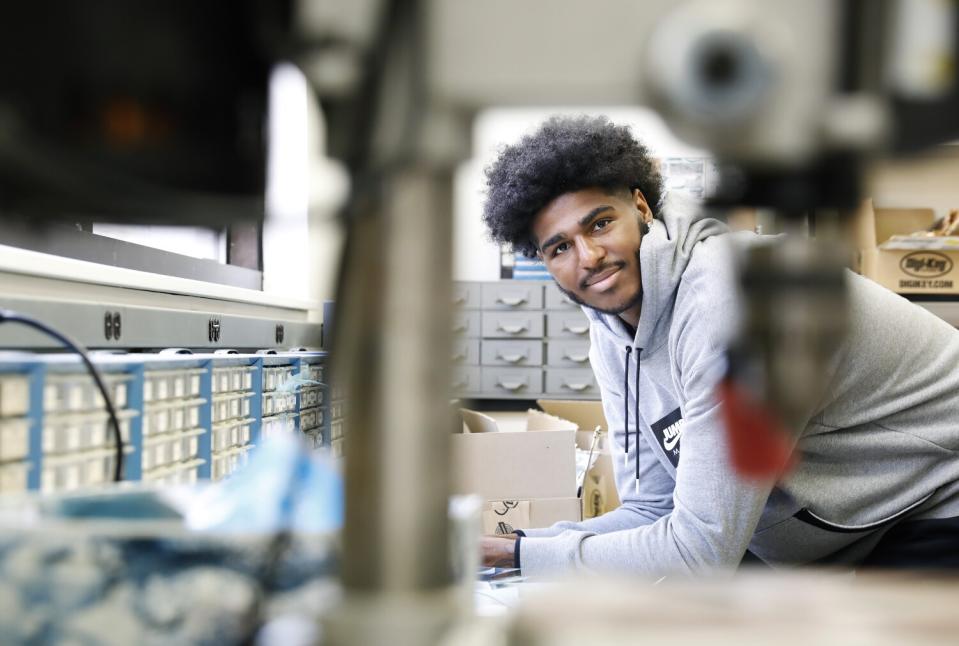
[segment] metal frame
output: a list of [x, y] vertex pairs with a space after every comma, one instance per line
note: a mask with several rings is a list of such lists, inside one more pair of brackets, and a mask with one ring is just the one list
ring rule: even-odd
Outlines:
[[[141, 306], [9, 298], [0, 297], [0, 305], [37, 318], [59, 329], [69, 330], [72, 336], [87, 347], [97, 349], [149, 349], [175, 347], [198, 349], [234, 348], [240, 350], [300, 347], [320, 348], [322, 340], [321, 324], [281, 318], [266, 318], [283, 312], [274, 308], [265, 308], [262, 316], [247, 316], [221, 313], [214, 310], [167, 310]], [[28, 329], [17, 326], [1, 326], [0, 331], [0, 348], [39, 349], [58, 348], [59, 344]], [[121, 323], [119, 339], [111, 333], [107, 339], [105, 318], [108, 314], [112, 316], [119, 314]], [[213, 336], [211, 327], [215, 322], [217, 331]], [[278, 335], [278, 326], [282, 326], [282, 335]]]
[[[259, 270], [237, 265], [220, 263], [214, 260], [196, 258], [108, 237], [58, 224], [48, 224], [42, 228], [32, 227], [20, 220], [0, 215], [0, 225], [3, 229], [3, 244], [19, 248], [112, 266], [254, 290], [262, 290], [263, 273]], [[262, 251], [256, 247], [261, 256], [257, 260], [262, 261]]]

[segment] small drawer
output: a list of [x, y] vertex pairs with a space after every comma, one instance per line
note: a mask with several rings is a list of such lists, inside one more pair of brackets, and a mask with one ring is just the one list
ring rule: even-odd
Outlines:
[[480, 334], [480, 311], [463, 311], [452, 313], [452, 331], [455, 337], [478, 337]]
[[551, 338], [575, 338], [588, 339], [589, 335], [589, 322], [584, 313], [580, 312], [551, 312], [547, 314], [547, 336]]
[[323, 391], [318, 388], [305, 388], [300, 391], [300, 408], [308, 408], [312, 406], [317, 406], [323, 403]]
[[27, 491], [27, 485], [29, 466], [28, 462], [14, 462], [0, 465], [0, 493]]
[[554, 369], [546, 371], [546, 391], [548, 395], [581, 396], [588, 395], [596, 397], [600, 397], [600, 391], [592, 370], [586, 369], [572, 369], [558, 370]]
[[519, 366], [537, 366], [543, 363], [543, 343], [538, 340], [505, 340], [499, 341], [487, 340], [482, 343], [482, 365]]
[[581, 341], [575, 340], [550, 340], [547, 344], [547, 364], [551, 366], [571, 368], [584, 368], [589, 366], [589, 350], [590, 346], [589, 341], [585, 340]]
[[483, 312], [482, 317], [482, 337], [487, 338], [542, 338], [544, 329], [544, 321], [542, 312], [517, 313], [499, 312]]
[[462, 394], [468, 394], [479, 393], [481, 389], [481, 369], [476, 366], [468, 367], [464, 366], [460, 366], [453, 369], [453, 375], [452, 392], [457, 395]]
[[546, 308], [552, 310], [572, 310], [581, 311], [581, 306], [576, 303], [560, 290], [556, 284], [548, 284], [545, 289], [545, 296]]
[[29, 438], [30, 420], [26, 418], [0, 419], [0, 461], [8, 461], [24, 459], [29, 455]]
[[501, 282], [482, 283], [482, 306], [484, 310], [528, 310], [543, 309], [543, 285], [539, 283], [527, 284], [516, 282]]
[[340, 439], [341, 440], [335, 440], [331, 442], [331, 455], [335, 458], [340, 458], [344, 456], [344, 440]]
[[480, 283], [457, 282], [453, 284], [452, 291], [452, 304], [455, 308], [466, 309], [479, 309], [481, 301], [480, 296]]
[[532, 396], [542, 394], [542, 370], [537, 368], [483, 368], [481, 371], [482, 389], [485, 394], [517, 395]]
[[303, 370], [307, 372], [309, 379], [321, 382], [322, 384], [324, 377], [324, 370], [322, 364], [311, 364], [304, 366]]
[[223, 393], [231, 391], [232, 372], [232, 368], [218, 368], [213, 370], [212, 383], [212, 389], [213, 393]]
[[480, 344], [479, 339], [457, 339], [453, 341], [453, 346], [451, 354], [451, 362], [455, 365], [475, 365], [479, 363], [480, 355]]
[[27, 377], [16, 375], [5, 375], [0, 377], [0, 417], [12, 417], [25, 416], [29, 409], [29, 382]]

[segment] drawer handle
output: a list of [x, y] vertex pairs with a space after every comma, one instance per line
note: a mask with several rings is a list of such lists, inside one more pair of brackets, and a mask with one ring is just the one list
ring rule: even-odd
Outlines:
[[468, 323], [461, 323], [463, 324], [456, 325], [452, 330], [454, 334], [455, 334], [467, 331], [468, 327]]
[[563, 386], [577, 392], [581, 392], [589, 388], [590, 385], [587, 383], [574, 383], [572, 384], [564, 382]]
[[497, 324], [497, 328], [510, 334], [518, 334], [528, 330], [528, 326], [526, 324], [516, 325], [509, 325]]
[[498, 353], [497, 358], [513, 364], [517, 363], [527, 358], [527, 354], [521, 354], [505, 355]]
[[468, 385], [468, 381], [462, 380], [454, 383], [452, 387], [453, 390], [460, 390], [465, 389]]
[[459, 296], [453, 300], [453, 304], [456, 305], [460, 305], [465, 304], [467, 300], [466, 296], [461, 295]]
[[526, 385], [525, 382], [513, 382], [511, 381], [507, 382], [501, 381], [497, 381], [497, 385], [507, 390], [512, 391], [518, 391]]
[[501, 296], [497, 298], [497, 302], [499, 302], [511, 307], [515, 307], [527, 302], [527, 298], [525, 296], [517, 297], [513, 297]]
[[573, 354], [565, 354], [564, 358], [572, 361], [578, 363], [584, 363], [588, 362], [588, 354], [577, 355]]
[[460, 361], [465, 360], [467, 356], [466, 353], [457, 353], [452, 355], [451, 360], [452, 362], [456, 362]]
[[563, 329], [577, 335], [582, 335], [588, 333], [589, 329], [588, 323], [586, 326], [569, 326], [564, 323]]

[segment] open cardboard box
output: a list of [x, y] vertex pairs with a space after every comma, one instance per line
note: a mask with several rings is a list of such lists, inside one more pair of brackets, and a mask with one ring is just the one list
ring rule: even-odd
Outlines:
[[563, 520], [581, 521], [581, 502], [576, 496], [575, 469], [575, 430], [557, 429], [534, 433], [501, 431], [494, 417], [466, 409], [460, 409], [464, 425], [463, 434], [453, 434], [454, 492], [477, 494], [486, 501], [482, 518], [483, 534], [510, 533], [515, 529], [544, 527]]
[[874, 208], [872, 200], [864, 200], [856, 215], [856, 236], [860, 262], [860, 273], [895, 292], [905, 294], [927, 294], [950, 295], [959, 294], [959, 249], [900, 249], [881, 248], [895, 235], [906, 235], [927, 229], [935, 222], [935, 211], [927, 208], [896, 209]]
[[[606, 512], [610, 499], [610, 488], [618, 506], [609, 453], [597, 445], [593, 459], [593, 466], [587, 476], [582, 500], [576, 497], [575, 446], [588, 450], [593, 431], [579, 432], [582, 425], [538, 411], [528, 411], [524, 432], [501, 431], [495, 418], [479, 412], [461, 409], [465, 433], [453, 435], [454, 483], [456, 493], [476, 493], [486, 501], [483, 522], [485, 533], [508, 533], [509, 528], [542, 527], [563, 520], [579, 521], [583, 516], [584, 508], [589, 517]], [[594, 420], [597, 409], [602, 416], [601, 408], [591, 410]], [[587, 402], [570, 402], [576, 406]]]
[[598, 425], [604, 432], [595, 448], [592, 466], [587, 474], [583, 492], [583, 518], [590, 518], [601, 515], [619, 507], [620, 503], [613, 470], [608, 436], [605, 432], [608, 428], [601, 401], [583, 400], [542, 400], [536, 401], [546, 414], [563, 421], [571, 422], [576, 428], [576, 444], [579, 449], [588, 451], [593, 437], [593, 431]]

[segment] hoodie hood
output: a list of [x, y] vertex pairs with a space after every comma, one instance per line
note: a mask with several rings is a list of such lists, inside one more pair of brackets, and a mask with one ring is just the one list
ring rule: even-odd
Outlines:
[[588, 307], [583, 308], [595, 332], [621, 348], [628, 346], [641, 348], [644, 356], [650, 355], [666, 342], [671, 312], [678, 286], [697, 242], [727, 232], [726, 225], [717, 220], [704, 217], [700, 204], [684, 196], [668, 194], [660, 211], [649, 226], [649, 232], [642, 237], [639, 258], [643, 293], [641, 314], [635, 337], [631, 339], [618, 315], [605, 314]]

